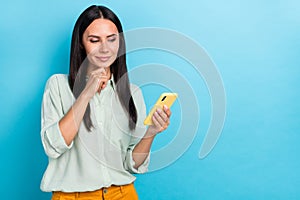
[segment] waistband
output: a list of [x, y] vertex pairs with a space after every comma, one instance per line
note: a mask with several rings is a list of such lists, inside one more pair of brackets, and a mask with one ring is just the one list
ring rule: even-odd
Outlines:
[[89, 197], [93, 196], [97, 197], [100, 196], [100, 197], [106, 194], [110, 193], [119, 192], [123, 193], [124, 191], [130, 187], [134, 187], [133, 183], [125, 185], [123, 185], [117, 186], [119, 185], [113, 185], [109, 187], [104, 187], [100, 189], [94, 191], [80, 192], [68, 192], [54, 191], [52, 192], [54, 196], [57, 195], [62, 195], [65, 197], [71, 197], [75, 198], [82, 197]]

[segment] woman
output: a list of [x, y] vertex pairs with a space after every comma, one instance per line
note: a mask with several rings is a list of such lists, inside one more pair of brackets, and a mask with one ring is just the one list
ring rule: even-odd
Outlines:
[[47, 82], [43, 98], [42, 109], [42, 126], [41, 135], [44, 148], [49, 158], [49, 163], [41, 183], [41, 190], [54, 192], [51, 199], [138, 199], [133, 183], [135, 178], [131, 173], [142, 173], [147, 170], [151, 145], [156, 134], [164, 130], [168, 127], [171, 111], [166, 107], [157, 110], [152, 119], [153, 125], [144, 128], [143, 121], [146, 116], [144, 100], [141, 92], [136, 86], [129, 84], [127, 72], [124, 37], [120, 21], [112, 11], [102, 6], [90, 6], [79, 17], [74, 28], [72, 38], [69, 75], [58, 74], [51, 76]]

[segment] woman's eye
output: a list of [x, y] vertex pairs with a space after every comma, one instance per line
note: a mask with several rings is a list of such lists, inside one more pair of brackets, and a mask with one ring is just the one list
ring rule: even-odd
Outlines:
[[117, 39], [115, 38], [111, 38], [113, 39], [108, 39], [109, 42], [113, 42]]
[[95, 43], [99, 41], [100, 40], [90, 40], [91, 43]]

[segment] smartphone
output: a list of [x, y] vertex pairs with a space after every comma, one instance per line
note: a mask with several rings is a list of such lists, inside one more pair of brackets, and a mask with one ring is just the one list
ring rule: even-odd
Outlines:
[[144, 125], [151, 125], [153, 124], [152, 119], [152, 117], [157, 108], [163, 109], [163, 106], [166, 105], [169, 109], [175, 101], [178, 95], [176, 94], [178, 93], [162, 93], [161, 95], [153, 107], [148, 115], [144, 121]]

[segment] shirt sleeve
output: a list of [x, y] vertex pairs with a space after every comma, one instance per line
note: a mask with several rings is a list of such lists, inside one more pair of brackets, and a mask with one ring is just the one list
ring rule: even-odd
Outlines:
[[73, 146], [73, 141], [69, 146], [66, 144], [64, 139], [59, 128], [59, 120], [64, 116], [61, 101], [62, 101], [59, 90], [58, 83], [58, 79], [57, 75], [54, 75], [47, 81], [43, 97], [42, 105], [41, 118], [41, 133], [42, 143], [45, 151], [49, 158], [57, 158]]
[[136, 169], [134, 166], [135, 166], [135, 162], [134, 162], [132, 153], [134, 148], [144, 135], [146, 130], [146, 126], [142, 123], [146, 117], [146, 108], [143, 96], [141, 91], [137, 86], [133, 86], [131, 90], [132, 90], [133, 98], [137, 111], [138, 117], [137, 124], [135, 129], [131, 134], [131, 138], [130, 143], [128, 147], [124, 164], [126, 166], [124, 166], [126, 170], [132, 173], [144, 173], [148, 171], [148, 168], [150, 160], [150, 152], [144, 162]]

